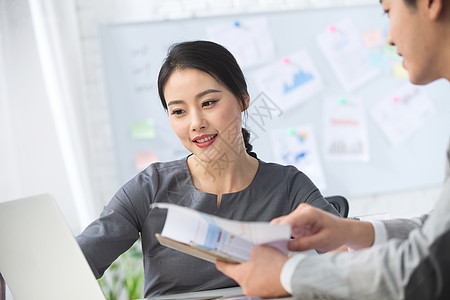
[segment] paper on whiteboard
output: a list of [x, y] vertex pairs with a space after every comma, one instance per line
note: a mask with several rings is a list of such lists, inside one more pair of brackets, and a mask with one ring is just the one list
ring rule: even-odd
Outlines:
[[209, 39], [222, 45], [228, 49], [235, 57], [241, 68], [248, 68], [272, 60], [275, 56], [274, 44], [269, 32], [267, 19], [262, 17], [256, 18], [248, 18], [237, 20], [233, 22], [225, 23], [208, 28], [207, 32]]
[[413, 85], [410, 83], [406, 83], [394, 91], [379, 102], [372, 108], [371, 115], [377, 125], [381, 130], [388, 140], [393, 146], [398, 146], [411, 136], [427, 121], [436, 114], [436, 110], [433, 104], [420, 87]]
[[307, 125], [299, 127], [273, 130], [271, 133], [272, 145], [275, 157], [275, 161], [282, 164], [294, 165], [301, 171], [307, 175], [321, 191], [326, 189], [327, 185], [316, 144], [314, 133], [311, 126]]
[[254, 77], [261, 91], [265, 92], [269, 97], [273, 101], [283, 110], [286, 111], [294, 106], [299, 104], [304, 101], [323, 88], [323, 83], [320, 75], [312, 59], [305, 50], [301, 50], [286, 57], [259, 70], [254, 73]]
[[328, 160], [343, 161], [357, 161], [366, 162], [370, 159], [369, 152], [369, 140], [366, 122], [367, 120], [363, 104], [360, 100], [352, 98], [336, 98], [330, 97], [325, 99], [324, 104], [324, 125], [325, 155]]
[[372, 65], [368, 56], [368, 51], [364, 46], [362, 42], [361, 36], [355, 26], [350, 19], [345, 19], [334, 24], [330, 24], [324, 31], [317, 36], [317, 41], [319, 46], [336, 75], [346, 91], [351, 91], [357, 88], [381, 72], [381, 71]]

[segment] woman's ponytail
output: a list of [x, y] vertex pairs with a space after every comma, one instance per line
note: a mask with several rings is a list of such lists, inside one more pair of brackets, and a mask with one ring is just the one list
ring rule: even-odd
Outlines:
[[253, 147], [250, 143], [250, 133], [247, 129], [243, 128], [242, 129], [242, 133], [245, 145], [246, 151], [249, 155], [255, 158], [257, 158], [257, 157], [256, 153], [252, 152]]

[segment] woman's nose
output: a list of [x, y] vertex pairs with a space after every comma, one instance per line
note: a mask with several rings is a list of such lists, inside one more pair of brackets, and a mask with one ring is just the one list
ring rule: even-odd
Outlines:
[[195, 112], [191, 114], [191, 129], [194, 131], [198, 131], [206, 128], [207, 126], [207, 122], [204, 116], [201, 112]]

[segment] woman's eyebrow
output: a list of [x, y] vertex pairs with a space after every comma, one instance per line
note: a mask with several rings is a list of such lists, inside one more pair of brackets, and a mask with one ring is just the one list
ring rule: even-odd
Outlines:
[[185, 102], [182, 100], [171, 100], [173, 101], [169, 101], [167, 105], [167, 106], [181, 104]]
[[202, 97], [210, 93], [218, 93], [222, 92], [220, 90], [212, 89], [208, 89], [204, 91], [199, 93], [199, 94], [196, 95], [196, 97], [197, 99]]
[[[195, 96], [197, 99], [202, 97], [208, 94], [213, 93], [221, 93], [222, 91], [215, 89], [208, 89], [199, 93]], [[181, 104], [185, 103], [184, 102], [183, 100], [172, 100], [167, 103], [167, 106]]]

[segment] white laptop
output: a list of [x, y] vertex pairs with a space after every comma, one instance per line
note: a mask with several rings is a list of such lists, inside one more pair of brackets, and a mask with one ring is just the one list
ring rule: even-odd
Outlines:
[[49, 195], [40, 195], [36, 196], [0, 203], [0, 272], [3, 276], [15, 300], [59, 300], [63, 299], [84, 300], [105, 300], [103, 294], [82, 252], [67, 225], [54, 199]]

